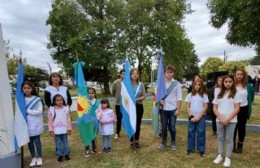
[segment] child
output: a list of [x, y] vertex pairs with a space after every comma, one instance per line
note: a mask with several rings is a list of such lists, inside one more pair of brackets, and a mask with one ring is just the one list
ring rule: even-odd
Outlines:
[[[95, 112], [96, 110], [97, 118], [101, 117], [100, 116], [101, 112], [100, 102], [101, 101], [97, 100], [96, 94], [96, 90], [93, 88], [88, 88], [88, 92], [90, 100], [91, 100], [92, 106], [94, 106]], [[96, 153], [95, 154], [97, 153], [95, 140], [96, 139], [92, 140], [92, 153]], [[85, 146], [85, 157], [88, 158], [90, 157], [89, 145], [87, 146]]]
[[[25, 97], [26, 106], [27, 112], [27, 118], [29, 134], [30, 138], [30, 143], [29, 141], [28, 146], [32, 159], [30, 165], [30, 167], [35, 166], [41, 166], [42, 164], [42, 150], [40, 138], [40, 134], [44, 131], [43, 123], [43, 119], [42, 115], [43, 109], [41, 98], [38, 95], [35, 88], [31, 82], [25, 81], [22, 85], [22, 89], [24, 93]], [[37, 156], [36, 158], [35, 151], [35, 146], [37, 150]]]
[[113, 111], [110, 107], [108, 99], [102, 99], [101, 101], [101, 105], [102, 111], [101, 116], [99, 120], [100, 126], [100, 131], [99, 129], [101, 136], [102, 134], [102, 141], [103, 151], [106, 153], [111, 152], [112, 147], [111, 144], [111, 137], [114, 133], [113, 124], [114, 119], [115, 121], [115, 117]]
[[185, 102], [186, 100], [186, 110], [188, 114], [189, 119], [188, 128], [188, 145], [187, 154], [189, 155], [195, 150], [196, 134], [197, 132], [197, 149], [202, 157], [205, 156], [205, 116], [208, 105], [209, 99], [208, 101], [208, 96], [206, 95], [206, 91], [202, 80], [198, 80], [193, 82], [192, 87], [192, 91], [187, 96]]
[[182, 99], [182, 93], [181, 84], [176, 80], [173, 77], [176, 72], [175, 68], [171, 65], [167, 65], [165, 69], [165, 79], [167, 91], [167, 97], [163, 100], [160, 101], [161, 109], [160, 116], [161, 114], [162, 126], [162, 135], [163, 141], [161, 145], [160, 144], [160, 149], [164, 149], [166, 147], [167, 141], [166, 143], [167, 137], [167, 128], [169, 128], [171, 137], [171, 150], [175, 151], [176, 149], [176, 141], [175, 143], [176, 137], [176, 119], [180, 112], [181, 103]]
[[239, 111], [239, 104], [241, 101], [239, 96], [237, 93], [234, 83], [234, 79], [233, 75], [228, 75], [223, 78], [223, 80], [222, 89], [221, 89], [219, 94], [214, 98], [213, 102], [214, 106], [213, 105], [213, 110], [217, 118], [216, 123], [217, 121], [218, 143], [218, 155], [214, 161], [212, 161], [216, 164], [219, 164], [223, 159], [224, 141], [227, 140], [226, 151], [226, 157], [224, 162], [224, 166], [226, 167], [230, 167], [231, 163], [230, 157], [232, 152], [233, 146], [233, 141], [234, 131], [237, 121], [237, 114]]
[[71, 127], [72, 129], [71, 122], [70, 111], [68, 106], [66, 106], [65, 102], [62, 96], [58, 94], [56, 94], [53, 98], [53, 105], [49, 110], [49, 120], [48, 125], [50, 133], [51, 136], [55, 136], [55, 141], [58, 157], [57, 161], [62, 163], [63, 158], [63, 154], [64, 152], [65, 159], [66, 161], [70, 160], [69, 153], [68, 155], [68, 150], [67, 135], [71, 135]]

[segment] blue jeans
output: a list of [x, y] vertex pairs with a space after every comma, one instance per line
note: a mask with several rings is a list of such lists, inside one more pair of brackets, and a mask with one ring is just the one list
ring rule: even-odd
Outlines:
[[197, 150], [201, 153], [205, 153], [205, 141], [206, 143], [205, 134], [205, 116], [204, 116], [196, 123], [194, 123], [189, 121], [188, 126], [188, 150], [190, 151], [194, 151], [195, 149], [196, 133], [197, 135]]
[[176, 116], [174, 116], [174, 114], [176, 110], [177, 109], [169, 111], [167, 110], [160, 110], [161, 112], [162, 128], [163, 132], [162, 130], [163, 143], [166, 143], [167, 135], [167, 128], [169, 128], [171, 137], [171, 143], [174, 144], [175, 144], [176, 134]]
[[112, 147], [111, 140], [111, 135], [102, 135], [102, 144], [103, 148], [111, 147], [110, 148]]
[[[34, 136], [30, 137], [30, 142], [28, 143], [28, 147], [32, 158], [36, 157], [35, 152], [35, 148], [36, 145], [37, 153], [37, 157], [42, 157], [42, 148], [40, 139], [40, 135], [36, 135], [38, 136]], [[33, 145], [35, 144], [35, 146]]]
[[55, 135], [55, 142], [57, 150], [57, 154], [60, 156], [62, 156], [63, 152], [65, 154], [63, 155], [68, 155], [68, 147], [67, 138], [67, 134], [58, 134], [60, 135]]

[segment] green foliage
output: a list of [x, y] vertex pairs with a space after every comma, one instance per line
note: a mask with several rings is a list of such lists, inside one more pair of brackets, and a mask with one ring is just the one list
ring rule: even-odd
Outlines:
[[217, 57], [208, 57], [205, 62], [201, 65], [200, 70], [200, 74], [204, 80], [205, 79], [206, 79], [208, 73], [215, 72], [215, 71], [219, 71], [219, 67], [223, 65], [224, 65], [224, 61], [221, 59]]
[[251, 46], [255, 45], [258, 49], [260, 46], [260, 34], [259, 30], [260, 24], [260, 0], [236, 0], [232, 1], [222, 0], [208, 0], [208, 7], [210, 11], [211, 15], [211, 24], [216, 28], [221, 28], [226, 22], [228, 25], [228, 33], [226, 37], [230, 44], [235, 44], [241, 46]]
[[245, 69], [245, 64], [241, 61], [230, 61], [226, 63], [219, 67], [219, 70], [222, 71], [227, 71], [232, 74], [235, 74], [236, 70], [241, 69]]
[[260, 56], [257, 56], [253, 57], [253, 58], [249, 60], [250, 65], [260, 65]]

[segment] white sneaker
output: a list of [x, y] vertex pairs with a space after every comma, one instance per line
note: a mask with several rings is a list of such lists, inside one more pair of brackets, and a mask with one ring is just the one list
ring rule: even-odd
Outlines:
[[119, 135], [117, 134], [116, 133], [114, 138], [117, 139], [118, 139]]
[[36, 166], [37, 160], [37, 158], [35, 157], [31, 160], [30, 167], [35, 166]]
[[223, 167], [230, 167], [231, 163], [231, 159], [227, 157], [226, 157], [223, 165], [225, 166]]
[[216, 164], [218, 164], [223, 161], [223, 159], [222, 155], [218, 155], [217, 157], [213, 162]]
[[37, 166], [41, 166], [42, 164], [42, 158], [37, 158]]

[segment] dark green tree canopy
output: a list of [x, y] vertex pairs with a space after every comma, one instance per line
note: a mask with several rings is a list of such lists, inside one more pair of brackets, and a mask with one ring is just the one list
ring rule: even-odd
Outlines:
[[208, 7], [210, 11], [211, 15], [210, 23], [216, 28], [221, 28], [226, 22], [228, 25], [228, 33], [226, 37], [230, 44], [233, 44], [241, 46], [256, 46], [256, 50], [259, 50], [260, 46], [260, 33], [259, 29], [260, 25], [260, 0], [231, 0], [233, 1], [227, 0], [208, 0]]

